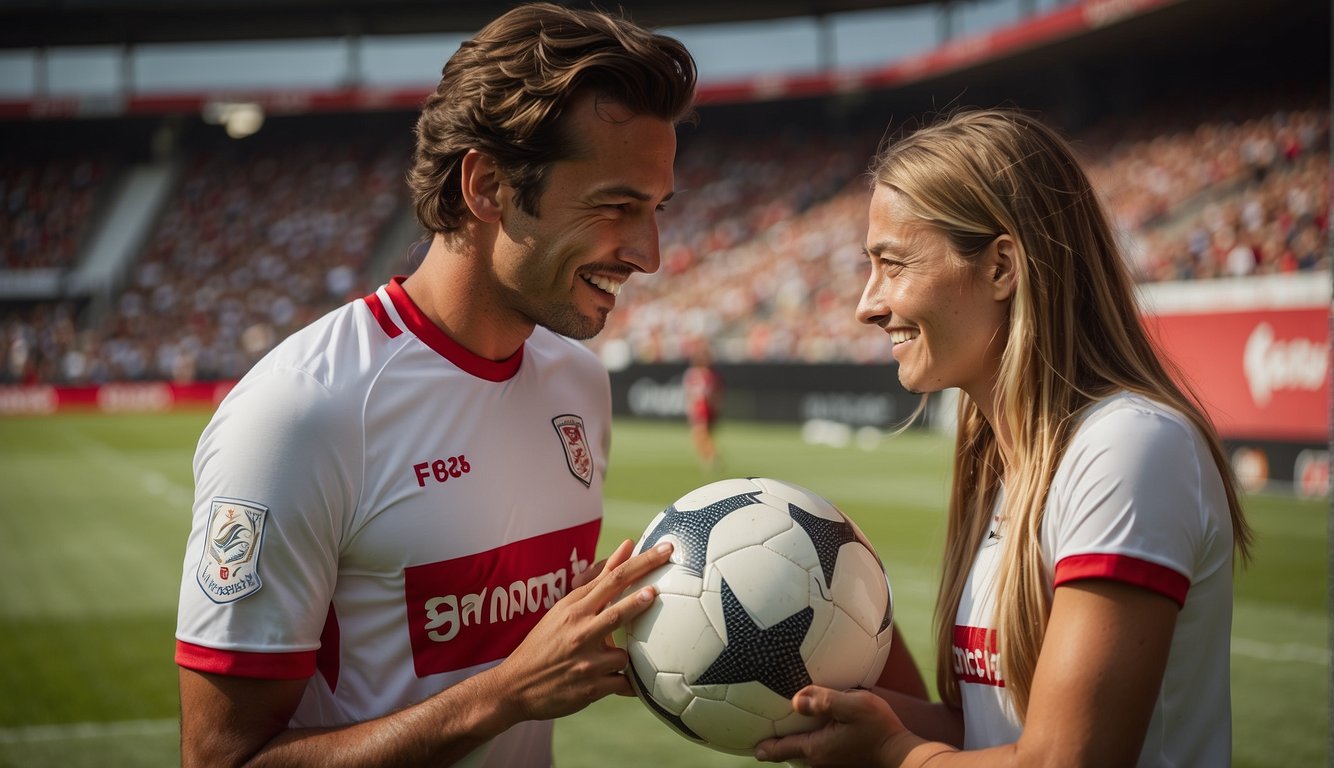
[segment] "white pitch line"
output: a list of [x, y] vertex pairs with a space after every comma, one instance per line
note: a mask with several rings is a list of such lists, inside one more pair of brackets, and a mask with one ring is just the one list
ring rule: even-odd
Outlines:
[[122, 475], [132, 477], [137, 475], [144, 491], [163, 500], [167, 509], [189, 508], [193, 500], [193, 493], [192, 489], [173, 482], [159, 472], [145, 469], [141, 466], [125, 458], [105, 444], [72, 429], [67, 429], [64, 433], [66, 440], [87, 457]]
[[1269, 662], [1294, 662], [1322, 665], [1330, 663], [1331, 654], [1329, 649], [1298, 643], [1276, 643], [1233, 637], [1231, 641], [1232, 654]]
[[179, 724], [177, 719], [159, 719], [155, 720], [143, 720], [75, 723], [25, 726], [0, 729], [0, 744], [13, 744], [58, 741], [73, 739], [139, 737], [173, 734], [178, 731]]

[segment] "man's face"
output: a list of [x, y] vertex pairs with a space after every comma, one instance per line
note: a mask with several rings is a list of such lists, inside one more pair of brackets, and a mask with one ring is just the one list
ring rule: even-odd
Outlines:
[[533, 217], [518, 206], [515, 189], [502, 185], [503, 214], [496, 249], [495, 274], [502, 304], [532, 323], [576, 339], [589, 339], [602, 330], [622, 285], [634, 272], [654, 273], [660, 265], [657, 215], [673, 193], [676, 132], [671, 121], [632, 113], [620, 104], [599, 101], [589, 93], [571, 103], [566, 129], [574, 138], [577, 150], [574, 157], [551, 164]]

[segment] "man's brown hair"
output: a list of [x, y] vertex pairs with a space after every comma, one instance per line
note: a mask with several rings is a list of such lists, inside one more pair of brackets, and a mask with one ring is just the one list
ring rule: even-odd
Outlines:
[[444, 66], [439, 86], [425, 103], [416, 126], [417, 146], [408, 181], [419, 222], [430, 232], [447, 232], [460, 227], [467, 209], [461, 197], [459, 166], [464, 153], [473, 148], [490, 156], [515, 190], [520, 208], [534, 215], [549, 164], [575, 155], [574, 138], [562, 131], [562, 115], [575, 94], [589, 90], [634, 112], [678, 123], [691, 115], [696, 77], [694, 59], [678, 40], [652, 32], [628, 20], [601, 12], [567, 8], [549, 3], [533, 3], [515, 8], [490, 23], [458, 49]]

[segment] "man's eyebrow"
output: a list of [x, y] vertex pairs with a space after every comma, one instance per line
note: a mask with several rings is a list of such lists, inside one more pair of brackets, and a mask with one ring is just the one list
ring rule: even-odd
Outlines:
[[[614, 185], [596, 190], [595, 196], [600, 197], [627, 197], [639, 201], [646, 202], [652, 199], [651, 195], [639, 189], [633, 187], [622, 185]], [[664, 203], [671, 199], [676, 193], [675, 189], [666, 195], [662, 200]]]

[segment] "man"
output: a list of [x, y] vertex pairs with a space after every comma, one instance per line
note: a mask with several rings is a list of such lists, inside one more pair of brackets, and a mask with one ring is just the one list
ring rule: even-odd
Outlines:
[[219, 408], [196, 449], [194, 520], [186, 554], [177, 631], [184, 765], [550, 765], [551, 721], [610, 693], [628, 693], [625, 652], [609, 640], [612, 632], [649, 607], [652, 589], [620, 597], [635, 580], [667, 561], [667, 550], [632, 557], [626, 541], [600, 567], [589, 564], [598, 538], [611, 415], [609, 379], [593, 355], [574, 341], [600, 331], [625, 280], [659, 268], [657, 213], [672, 194], [676, 124], [690, 112], [695, 76], [694, 62], [680, 43], [605, 14], [537, 4], [514, 9], [489, 25], [451, 57], [417, 124], [418, 146], [409, 179], [417, 215], [433, 239], [419, 269], [295, 333], [248, 373]]

